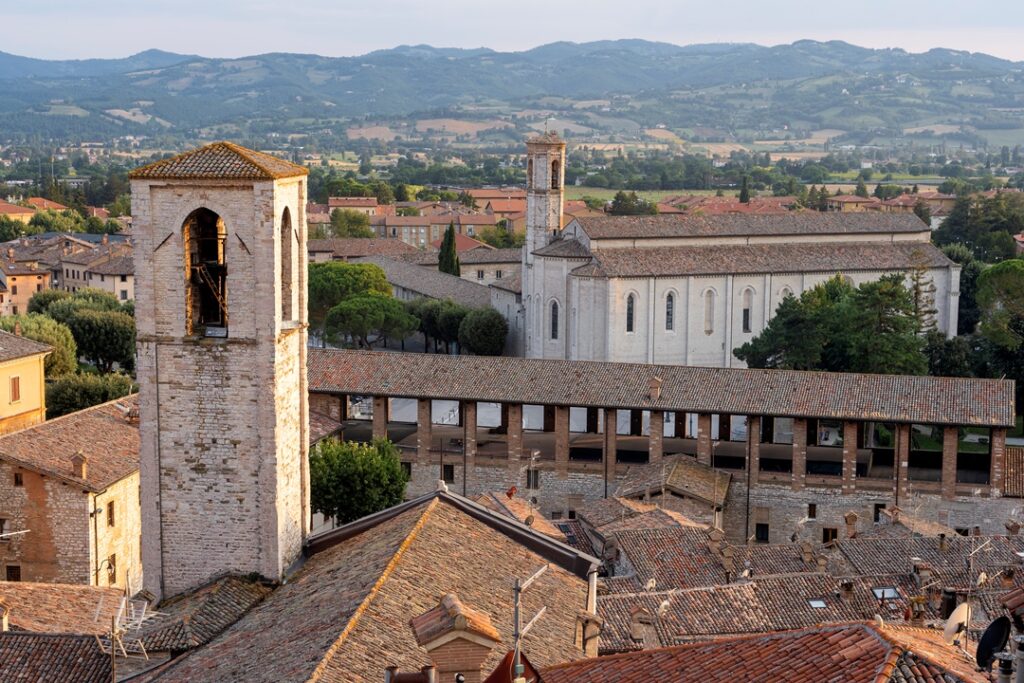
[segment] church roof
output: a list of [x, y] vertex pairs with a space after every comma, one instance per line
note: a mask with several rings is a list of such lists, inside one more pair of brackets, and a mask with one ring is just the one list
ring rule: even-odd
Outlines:
[[751, 215], [747, 214], [716, 214], [708, 215], [674, 214], [647, 216], [578, 216], [576, 221], [591, 239], [623, 239], [689, 237], [788, 235], [899, 233], [920, 233], [930, 229], [916, 215], [900, 213], [853, 213], [801, 211], [782, 214]]
[[210, 144], [136, 169], [129, 174], [131, 179], [229, 180], [243, 180], [262, 181], [308, 175], [308, 169], [271, 155], [251, 150], [233, 143], [223, 141]]
[[556, 239], [547, 245], [536, 250], [532, 253], [537, 256], [571, 258], [586, 258], [591, 256], [591, 252], [583, 243], [576, 239], [569, 238], [567, 239]]
[[[665, 410], [685, 412], [887, 421], [905, 423], [1010, 427], [1014, 425], [1014, 382], [1010, 380], [751, 369], [496, 357], [454, 356], [323, 349], [309, 349], [309, 388], [315, 392], [568, 406]], [[663, 379], [659, 398], [650, 398], [651, 377]]]
[[603, 249], [592, 252], [593, 262], [573, 271], [574, 275], [589, 277], [637, 277], [736, 274], [825, 273], [902, 270], [917, 266], [932, 268], [945, 268], [955, 264], [932, 244], [913, 241], [895, 242], [880, 242], [814, 243], [772, 243], [737, 245], [652, 247]]
[[472, 308], [482, 308], [490, 305], [490, 292], [487, 286], [431, 268], [384, 256], [374, 256], [365, 258], [353, 259], [354, 262], [375, 264], [383, 270], [390, 284], [431, 299], [449, 299]]

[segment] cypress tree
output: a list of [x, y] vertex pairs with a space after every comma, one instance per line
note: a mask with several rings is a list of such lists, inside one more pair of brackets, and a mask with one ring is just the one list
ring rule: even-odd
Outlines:
[[749, 203], [750, 199], [750, 195], [749, 184], [748, 176], [744, 175], [742, 179], [741, 189], [739, 196], [739, 201], [742, 203]]
[[460, 266], [455, 243], [455, 232], [453, 223], [450, 223], [445, 232], [440, 249], [438, 267], [440, 271], [456, 276], [461, 276]]

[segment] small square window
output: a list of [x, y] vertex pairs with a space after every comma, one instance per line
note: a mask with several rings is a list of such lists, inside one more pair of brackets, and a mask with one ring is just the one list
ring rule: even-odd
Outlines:
[[125, 301], [128, 299], [128, 294], [127, 290], [121, 290], [120, 293], [120, 300]]
[[568, 519], [572, 520], [577, 518], [576, 514], [576, 510], [572, 509], [567, 510], [567, 515]]
[[807, 518], [812, 520], [817, 518], [817, 508], [815, 503], [809, 503], [807, 507]]
[[19, 472], [14, 472], [14, 487], [21, 487], [24, 485], [23, 480], [23, 473]]
[[822, 543], [829, 543], [836, 540], [838, 536], [838, 529], [830, 527], [826, 527], [822, 529]]
[[127, 275], [120, 275], [120, 280], [122, 283], [127, 282]]
[[16, 565], [7, 565], [5, 574], [7, 581], [12, 582], [16, 582], [21, 581], [21, 567]]
[[10, 403], [19, 402], [21, 398], [20, 393], [20, 376], [12, 376], [10, 379]]
[[455, 483], [455, 470], [454, 465], [450, 464], [444, 464], [442, 467], [442, 478], [446, 484], [451, 484]]
[[827, 603], [822, 599], [809, 599], [808, 603], [812, 608], [819, 609], [823, 609], [827, 607]]
[[769, 525], [766, 523], [757, 523], [755, 526], [755, 540], [759, 543], [769, 543]]
[[6, 524], [7, 520], [3, 518], [0, 518], [0, 535], [4, 534], [5, 532]]
[[501, 279], [503, 276], [503, 271], [501, 270], [496, 270], [495, 276], [497, 279]]

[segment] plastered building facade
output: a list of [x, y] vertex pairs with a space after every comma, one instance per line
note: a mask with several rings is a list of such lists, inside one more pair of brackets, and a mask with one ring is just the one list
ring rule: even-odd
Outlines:
[[308, 419], [306, 395], [306, 169], [227, 143], [216, 143], [135, 171], [132, 175], [133, 218], [137, 254], [138, 377], [140, 385], [143, 560], [147, 590], [165, 598], [194, 588], [225, 572], [253, 573], [279, 580], [298, 558], [308, 527]]

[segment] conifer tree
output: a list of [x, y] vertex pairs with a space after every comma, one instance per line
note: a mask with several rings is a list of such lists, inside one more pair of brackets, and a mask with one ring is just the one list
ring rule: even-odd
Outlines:
[[749, 184], [749, 180], [748, 176], [744, 175], [742, 179], [741, 189], [739, 195], [739, 201], [742, 203], [749, 203], [751, 195], [750, 194]]
[[864, 182], [863, 178], [858, 178], [856, 189], [854, 194], [859, 197], [866, 198], [869, 196], [868, 191]]
[[440, 249], [438, 267], [440, 271], [459, 277], [461, 275], [461, 271], [455, 243], [455, 232], [453, 223], [450, 223], [445, 232]]

